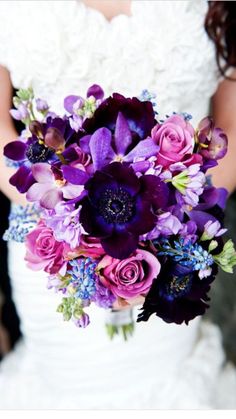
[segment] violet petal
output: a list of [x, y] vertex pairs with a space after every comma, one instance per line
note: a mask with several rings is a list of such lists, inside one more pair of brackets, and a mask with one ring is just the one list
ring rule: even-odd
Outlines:
[[130, 151], [124, 158], [124, 161], [128, 162], [132, 162], [136, 158], [144, 157], [147, 158], [157, 155], [159, 151], [160, 147], [156, 144], [155, 143], [152, 138], [148, 138], [148, 139], [140, 141], [135, 148]]
[[24, 159], [25, 157], [25, 153], [27, 146], [26, 144], [21, 141], [15, 141], [8, 143], [4, 148], [4, 155], [8, 158], [15, 161], [19, 161]]
[[102, 246], [106, 253], [113, 257], [113, 258], [120, 259], [124, 259], [130, 256], [131, 253], [135, 251], [138, 245], [138, 236], [134, 235], [127, 231], [122, 232], [124, 233], [119, 232], [118, 235], [115, 231], [110, 237], [101, 240], [101, 242]]
[[64, 107], [66, 110], [67, 111], [72, 114], [73, 112], [73, 105], [78, 101], [76, 100], [80, 99], [80, 96], [70, 95], [71, 96], [67, 96], [64, 100]]
[[95, 84], [91, 86], [90, 86], [88, 90], [87, 91], [87, 97], [92, 96], [96, 97], [94, 98], [98, 100], [100, 99], [103, 99], [104, 95], [104, 91], [103, 90], [99, 85]]
[[117, 154], [123, 156], [130, 145], [131, 145], [132, 141], [132, 135], [127, 122], [125, 118], [121, 112], [119, 112], [118, 115], [116, 122], [115, 134], [114, 135], [116, 150]]
[[9, 181], [11, 185], [15, 186], [20, 193], [24, 193], [27, 192], [30, 187], [34, 184], [35, 180], [29, 167], [22, 165], [17, 171], [10, 179]]
[[89, 175], [84, 171], [74, 167], [63, 165], [61, 168], [63, 173], [63, 177], [69, 182], [74, 185], [84, 185], [87, 181], [89, 179]]
[[97, 130], [96, 130], [94, 134], [91, 137], [89, 145], [93, 162], [94, 168], [95, 171], [101, 169], [106, 163], [106, 159], [111, 149], [111, 131], [106, 128], [101, 128]]

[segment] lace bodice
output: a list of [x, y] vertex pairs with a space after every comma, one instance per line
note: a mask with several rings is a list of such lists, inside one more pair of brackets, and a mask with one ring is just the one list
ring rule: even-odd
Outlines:
[[12, 1], [10, 6], [8, 1], [1, 1], [0, 8], [1, 21], [0, 34], [0, 62], [10, 70], [13, 84], [16, 88], [32, 85], [37, 95], [48, 100], [52, 107], [57, 110], [62, 109], [62, 98], [69, 94], [85, 94], [87, 87], [94, 83], [100, 84], [107, 94], [118, 91], [127, 95], [137, 95], [145, 88], [156, 93], [161, 114], [186, 111], [192, 114], [196, 122], [208, 112], [209, 99], [217, 87], [217, 76], [213, 45], [204, 30], [204, 19], [207, 8], [207, 0], [189, 1], [132, 1], [131, 8], [132, 16], [118, 15], [110, 22], [97, 10], [86, 7], [82, 1], [71, 0], [67, 1], [34, 1], [30, 2], [20, 1]]

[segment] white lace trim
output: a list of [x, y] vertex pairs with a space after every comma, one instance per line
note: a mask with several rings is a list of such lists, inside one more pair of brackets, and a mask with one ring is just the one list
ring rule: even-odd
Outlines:
[[100, 12], [85, 6], [81, 1], [69, 1], [35, 1], [29, 2], [21, 1], [11, 2], [12, 7], [10, 11], [9, 2], [0, 1], [1, 24], [0, 35], [0, 61], [10, 69], [13, 83], [16, 87], [32, 85], [37, 94], [49, 100], [54, 107], [61, 109], [62, 97], [72, 92], [85, 94], [87, 87], [95, 82], [101, 84], [108, 95], [115, 90], [128, 95], [138, 95], [144, 87], [157, 93], [157, 99], [164, 114], [174, 111], [187, 111], [193, 114], [196, 120], [205, 115], [210, 97], [216, 89], [218, 81], [214, 53], [214, 46], [209, 40], [203, 26], [207, 5], [206, 0], [190, 1], [132, 1], [132, 16], [120, 15], [108, 22]]

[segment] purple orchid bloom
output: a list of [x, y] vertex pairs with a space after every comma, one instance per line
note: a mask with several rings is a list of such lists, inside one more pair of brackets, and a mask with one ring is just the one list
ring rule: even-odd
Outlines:
[[[79, 196], [83, 192], [84, 188], [83, 186], [74, 185], [69, 183], [64, 180], [62, 176], [59, 179], [58, 172], [54, 167], [51, 168], [48, 164], [42, 163], [36, 163], [31, 168], [33, 176], [36, 181], [29, 189], [27, 193], [26, 197], [29, 202], [39, 202], [42, 208], [48, 209], [52, 209], [60, 202], [64, 199], [70, 200]], [[54, 168], [56, 173], [54, 175]], [[84, 178], [87, 180], [87, 177]]]
[[197, 135], [199, 147], [199, 153], [203, 156], [206, 161], [208, 160], [212, 161], [220, 159], [224, 157], [227, 152], [227, 148], [228, 142], [227, 136], [223, 130], [214, 126], [213, 120], [209, 116], [201, 120], [198, 126]]
[[112, 161], [131, 163], [135, 162], [135, 160], [140, 158], [147, 159], [152, 156], [157, 154], [159, 150], [159, 146], [155, 144], [152, 138], [150, 137], [141, 141], [135, 145], [132, 138], [132, 133], [127, 121], [121, 112], [119, 112], [117, 118], [115, 127], [114, 136], [108, 128], [104, 127], [97, 129], [94, 134], [90, 136], [88, 135], [83, 138], [81, 138], [80, 143], [83, 150], [91, 153], [93, 163], [94, 167], [94, 171], [99, 170]]
[[85, 184], [85, 188], [87, 195], [81, 203], [82, 207], [80, 215], [80, 221], [86, 232], [90, 234], [94, 237], [100, 237], [102, 245], [107, 254], [115, 258], [123, 259], [129, 256], [137, 247], [140, 235], [144, 234], [152, 230], [155, 226], [157, 217], [154, 212], [160, 208], [164, 209], [168, 201], [168, 186], [156, 176], [149, 175], [145, 175], [138, 178], [135, 174], [134, 170], [126, 164], [116, 162], [108, 165], [101, 170], [96, 171], [93, 177]]

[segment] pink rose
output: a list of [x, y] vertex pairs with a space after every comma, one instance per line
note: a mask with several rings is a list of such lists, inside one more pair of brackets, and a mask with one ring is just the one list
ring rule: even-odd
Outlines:
[[100, 240], [98, 238], [92, 237], [88, 235], [81, 235], [80, 240], [80, 244], [78, 248], [76, 250], [77, 255], [82, 255], [85, 257], [98, 258], [104, 255], [105, 253], [104, 249], [102, 248]]
[[35, 229], [29, 233], [26, 237], [26, 246], [27, 250], [26, 254], [25, 259], [28, 262], [27, 265], [30, 269], [37, 271], [42, 269], [50, 274], [54, 274], [58, 272], [64, 263], [64, 259], [63, 255], [64, 251], [64, 244], [55, 240], [52, 229], [48, 227], [41, 221]]
[[100, 277], [101, 281], [107, 288], [111, 290], [114, 295], [126, 299], [130, 299], [138, 296], [147, 294], [151, 286], [153, 281], [158, 275], [160, 271], [160, 264], [157, 258], [152, 254], [145, 250], [137, 249], [132, 256], [123, 260], [116, 259], [106, 255], [103, 258], [98, 265], [98, 269], [100, 272]]
[[160, 164], [166, 168], [171, 164], [185, 160], [186, 154], [188, 159], [193, 152], [194, 146], [194, 130], [192, 126], [189, 122], [185, 121], [184, 117], [180, 115], [172, 115], [162, 124], [157, 124], [152, 130], [151, 135], [154, 141], [160, 146], [160, 150], [157, 156], [157, 164]]

